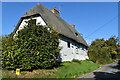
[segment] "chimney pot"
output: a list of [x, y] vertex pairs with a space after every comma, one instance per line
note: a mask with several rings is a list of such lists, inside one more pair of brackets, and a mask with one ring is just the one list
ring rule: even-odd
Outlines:
[[60, 16], [60, 12], [55, 8], [54, 8], [50, 10], [53, 14], [54, 12], [54, 15], [59, 16]]
[[72, 28], [73, 26], [75, 29], [75, 25], [74, 24], [70, 24]]

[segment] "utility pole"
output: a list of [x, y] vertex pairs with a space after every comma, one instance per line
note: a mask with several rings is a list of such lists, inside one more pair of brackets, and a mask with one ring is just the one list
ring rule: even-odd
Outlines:
[[64, 6], [62, 5], [58, 5], [58, 10], [61, 14], [61, 8]]
[[[120, 45], [120, 0], [118, 3], [118, 44]], [[120, 47], [120, 46], [119, 46], [119, 47]]]

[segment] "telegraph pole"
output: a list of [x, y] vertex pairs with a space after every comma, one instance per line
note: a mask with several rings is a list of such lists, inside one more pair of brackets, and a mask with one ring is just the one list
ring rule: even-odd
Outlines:
[[118, 46], [120, 50], [120, 0], [118, 3]]

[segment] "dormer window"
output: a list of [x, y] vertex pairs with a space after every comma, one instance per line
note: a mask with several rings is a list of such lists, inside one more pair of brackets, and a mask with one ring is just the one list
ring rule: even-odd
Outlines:
[[36, 25], [36, 19], [33, 19], [28, 21], [28, 26], [31, 26]]
[[78, 33], [75, 32], [75, 35], [78, 36]]

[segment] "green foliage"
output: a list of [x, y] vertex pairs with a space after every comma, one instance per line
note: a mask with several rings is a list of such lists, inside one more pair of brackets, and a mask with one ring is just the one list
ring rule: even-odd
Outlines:
[[70, 62], [66, 63], [61, 63], [61, 65], [63, 66], [59, 67], [59, 71], [55, 72], [55, 73], [56, 74], [51, 77], [60, 78], [73, 78], [78, 77], [83, 74], [90, 72], [98, 68], [100, 66], [96, 64], [91, 61], [85, 60], [79, 63], [77, 62], [73, 62], [69, 63]]
[[8, 69], [14, 69], [18, 68], [23, 69], [29, 69], [46, 68], [51, 68], [57, 64], [60, 48], [58, 47], [59, 43], [59, 38], [57, 33], [51, 28], [47, 26], [37, 25], [36, 25], [29, 26], [25, 26], [24, 29], [20, 30], [15, 38], [13, 40], [13, 37], [9, 36], [2, 40], [3, 49], [2, 50], [2, 67]]
[[56, 78], [57, 80], [61, 80], [61, 78], [64, 78], [64, 80], [70, 80], [70, 78], [76, 78], [83, 74], [90, 72], [100, 67], [99, 66], [99, 65], [96, 64], [91, 61], [85, 60], [80, 63], [76, 62], [64, 62], [60, 64], [62, 65], [58, 67], [53, 69], [42, 69], [34, 70], [31, 72], [30, 73], [32, 74], [29, 74], [28, 70], [26, 73], [26, 71], [20, 72], [22, 73], [18, 76], [16, 76], [15, 71], [6, 70], [2, 70], [3, 78], [29, 78], [27, 77], [32, 78], [42, 78], [42, 80], [46, 79], [45, 80], [47, 79], [45, 78], [49, 78], [49, 80], [53, 80], [51, 79]]
[[83, 61], [81, 60], [73, 59], [72, 62], [76, 62], [81, 63]]
[[109, 39], [105, 41], [102, 37], [102, 39], [97, 39], [94, 41], [92, 43], [88, 50], [88, 55], [91, 60], [97, 63], [104, 64], [109, 63], [113, 61], [113, 59], [116, 59], [116, 57], [118, 54], [118, 48], [116, 38], [112, 37], [110, 38]]

